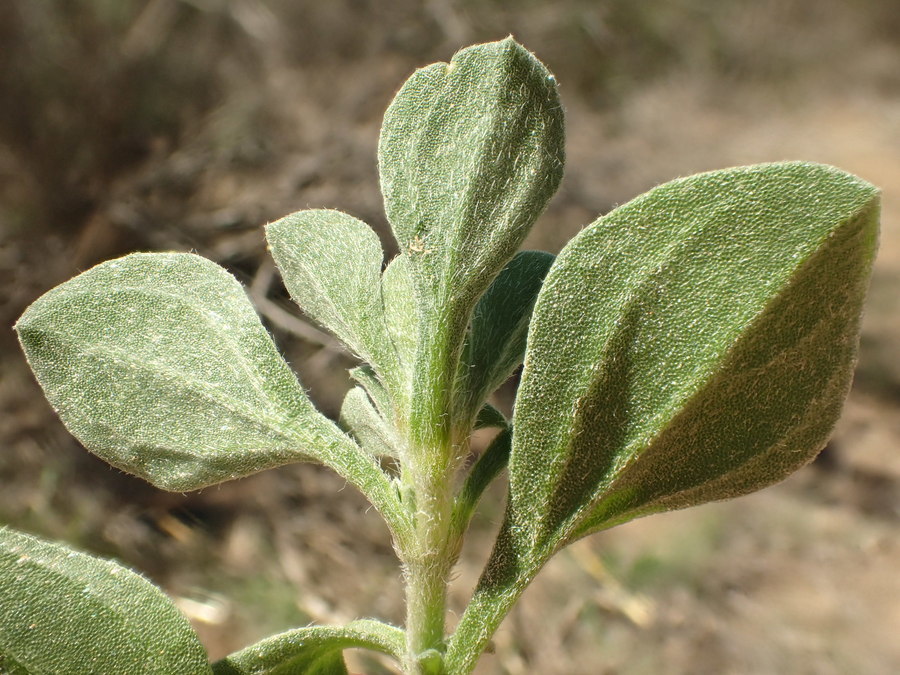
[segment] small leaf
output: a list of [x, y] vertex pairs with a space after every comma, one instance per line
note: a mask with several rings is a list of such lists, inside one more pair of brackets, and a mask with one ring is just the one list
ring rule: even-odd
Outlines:
[[363, 388], [358, 386], [348, 391], [341, 406], [340, 417], [341, 425], [350, 432], [362, 448], [374, 456], [397, 457], [397, 443], [393, 429], [383, 418]]
[[294, 300], [306, 314], [337, 336], [358, 356], [384, 377], [397, 369], [394, 351], [387, 334], [382, 303], [378, 293], [380, 283], [383, 253], [379, 238], [368, 225], [342, 212], [331, 210], [307, 210], [292, 214], [266, 227], [266, 235], [273, 257], [282, 274], [285, 285]]
[[28, 308], [16, 326], [26, 356], [47, 397], [69, 430], [90, 450], [113, 465], [170, 491], [188, 491], [292, 462], [312, 460], [325, 463], [360, 489], [375, 505], [398, 536], [404, 537], [406, 518], [388, 478], [372, 458], [316, 410], [262, 326], [240, 284], [222, 268], [196, 255], [175, 253], [134, 254], [99, 265], [43, 295]]
[[543, 280], [554, 260], [554, 255], [541, 251], [524, 251], [517, 254], [498, 276], [479, 301], [473, 313], [467, 341], [460, 363], [460, 373], [456, 389], [458, 401], [455, 407], [459, 421], [467, 428], [471, 425], [471, 418], [490, 394], [509, 378], [522, 361], [525, 351], [526, 340], [532, 309]]
[[877, 235], [878, 199], [874, 186], [830, 167], [803, 163], [781, 163], [712, 172], [670, 182], [599, 219], [568, 244], [547, 277], [535, 308], [526, 364], [516, 402], [511, 460], [510, 515], [517, 522], [530, 524], [529, 545], [551, 549], [587, 533], [643, 514], [737, 496], [779, 481], [814, 457], [831, 433], [850, 383], [856, 353], [859, 321]]
[[380, 415], [385, 419], [390, 419], [393, 412], [393, 407], [390, 396], [377, 376], [370, 366], [364, 365], [349, 370], [350, 377], [363, 388], [375, 406]]
[[478, 430], [486, 428], [498, 427], [502, 429], [507, 427], [508, 423], [504, 415], [498, 410], [486, 402], [481, 408], [475, 420], [473, 429]]
[[404, 647], [404, 633], [399, 629], [380, 622], [369, 620], [357, 620], [344, 627], [330, 627], [316, 626], [297, 629], [273, 636], [233, 654], [213, 665], [213, 672], [217, 675], [346, 675], [347, 671], [343, 661], [342, 650], [350, 648], [365, 648], [401, 658]]
[[136, 672], [162, 675], [211, 673], [205, 650], [187, 620], [159, 589], [144, 578], [113, 562], [104, 560], [6, 528], [0, 528], [0, 671], [15, 673], [123, 673]]
[[[450, 395], [452, 376], [472, 309], [484, 291], [514, 253], [556, 189], [562, 174], [564, 135], [562, 111], [554, 78], [536, 58], [510, 38], [500, 42], [473, 46], [457, 53], [449, 64], [437, 63], [416, 72], [403, 86], [386, 112], [379, 145], [379, 164], [386, 211], [402, 251], [409, 260], [419, 312], [418, 346], [413, 371], [411, 426], [429, 436], [450, 405], [440, 397]], [[418, 439], [428, 446], [439, 440]]]

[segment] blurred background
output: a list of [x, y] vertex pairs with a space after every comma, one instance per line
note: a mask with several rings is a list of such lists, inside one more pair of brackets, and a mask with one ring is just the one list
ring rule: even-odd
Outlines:
[[[641, 520], [579, 542], [552, 561], [502, 627], [478, 674], [763, 673], [868, 674], [900, 672], [900, 244], [900, 5], [885, 0], [555, 0], [331, 0], [5, 0], [0, 9], [0, 385], [0, 522], [124, 561], [163, 586], [196, 625], [213, 659], [288, 626], [372, 616], [400, 623], [404, 613], [398, 571], [386, 530], [361, 498], [326, 469], [292, 466], [190, 495], [164, 494], [93, 459], [62, 428], [29, 374], [10, 327], [25, 307], [44, 291], [102, 260], [136, 250], [194, 250], [224, 265], [246, 284], [265, 322], [321, 408], [333, 417], [349, 384], [345, 370], [353, 361], [293, 310], [265, 252], [261, 224], [303, 207], [337, 207], [367, 221], [381, 234], [388, 256], [397, 252], [381, 209], [375, 153], [381, 116], [394, 93], [415, 67], [445, 59], [465, 45], [513, 35], [554, 71], [568, 116], [568, 163], [562, 187], [525, 246], [555, 251], [594, 218], [658, 183], [702, 170], [785, 158], [833, 163], [883, 188], [883, 233], [865, 320], [858, 374], [842, 420], [823, 458], [780, 485], [739, 500]], [[459, 612], [479, 574], [502, 511], [502, 485], [484, 501], [452, 585], [452, 606]], [[383, 663], [352, 653], [356, 673], [391, 673]], [[510, 392], [503, 391], [497, 405], [510, 407]]]

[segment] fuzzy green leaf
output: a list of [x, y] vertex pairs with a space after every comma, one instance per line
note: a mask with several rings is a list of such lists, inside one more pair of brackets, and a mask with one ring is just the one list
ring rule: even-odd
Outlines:
[[525, 369], [517, 398], [511, 461], [511, 513], [529, 523], [534, 537], [547, 547], [642, 514], [737, 496], [779, 481], [814, 457], [832, 430], [847, 391], [855, 361], [860, 315], [877, 238], [878, 197], [875, 187], [833, 168], [804, 163], [782, 163], [713, 172], [667, 183], [600, 219], [566, 246], [546, 280], [535, 310]]
[[474, 430], [496, 427], [502, 429], [507, 427], [508, 423], [505, 415], [488, 403], [485, 403], [480, 409], [473, 426]]
[[395, 437], [395, 432], [378, 411], [367, 393], [361, 386], [356, 386], [347, 393], [342, 404], [340, 414], [340, 420], [342, 427], [349, 431], [363, 449], [375, 456], [397, 457], [397, 444]]
[[273, 257], [282, 274], [285, 285], [294, 300], [306, 314], [337, 336], [360, 358], [371, 365], [383, 378], [396, 370], [395, 354], [387, 333], [382, 302], [377, 291], [380, 283], [383, 252], [378, 237], [368, 225], [342, 212], [331, 210], [308, 210], [295, 213], [267, 226], [266, 235]]
[[659, 187], [594, 222], [566, 245], [547, 277], [536, 304], [513, 422], [508, 511], [495, 550], [447, 660], [455, 666], [486, 637], [541, 565], [560, 547], [582, 536], [646, 514], [739, 496], [777, 482], [812, 459], [824, 444], [838, 416], [851, 379], [857, 347], [860, 315], [877, 240], [878, 192], [872, 185], [834, 168], [804, 163], [779, 163], [719, 171], [677, 180]]
[[390, 419], [392, 412], [392, 404], [391, 399], [387, 391], [371, 367], [364, 365], [349, 370], [350, 377], [361, 386], [365, 391], [381, 416], [385, 419]]
[[381, 293], [387, 330], [395, 351], [400, 374], [395, 378], [399, 383], [399, 391], [394, 393], [396, 412], [405, 411], [408, 405], [419, 332], [419, 313], [415, 299], [415, 291], [408, 255], [400, 254], [392, 260], [384, 270], [381, 281]]
[[240, 284], [222, 268], [207, 260], [188, 253], [133, 254], [95, 267], [43, 295], [28, 308], [16, 326], [25, 354], [44, 392], [70, 431], [90, 450], [113, 465], [167, 490], [188, 491], [291, 462], [313, 460], [327, 464], [362, 490], [395, 528], [402, 528], [398, 504], [386, 475], [356, 444], [316, 410], [262, 326]]
[[441, 417], [447, 406], [439, 397], [449, 393], [449, 383], [471, 312], [478, 299], [519, 246], [558, 185], [563, 168], [563, 117], [555, 81], [545, 67], [511, 38], [500, 42], [473, 46], [457, 53], [449, 64], [437, 63], [416, 72], [404, 85], [386, 112], [379, 145], [379, 164], [386, 211], [403, 253], [408, 256], [419, 310], [419, 343], [415, 361], [412, 400], [414, 414], [426, 427]]
[[347, 671], [343, 661], [342, 650], [350, 648], [366, 648], [400, 658], [404, 647], [404, 634], [401, 630], [380, 622], [369, 620], [357, 620], [344, 627], [328, 627], [314, 626], [289, 631], [266, 639], [231, 655], [213, 665], [213, 672], [217, 675], [346, 675]]
[[77, 552], [67, 547], [0, 527], [0, 671], [14, 673], [121, 673], [136, 672], [162, 675], [211, 673], [206, 653], [188, 621], [165, 595], [146, 579], [115, 563]]
[[522, 362], [532, 309], [543, 280], [554, 260], [554, 255], [540, 251], [524, 251], [517, 254], [497, 277], [477, 304], [472, 316], [468, 337], [460, 363], [460, 371], [456, 388], [457, 402], [455, 407], [457, 418], [468, 429], [472, 418], [489, 395], [507, 379]]

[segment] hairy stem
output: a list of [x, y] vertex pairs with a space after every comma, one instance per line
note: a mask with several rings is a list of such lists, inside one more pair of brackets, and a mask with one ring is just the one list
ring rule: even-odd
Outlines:
[[450, 485], [445, 472], [433, 466], [430, 472], [416, 481], [415, 550], [405, 557], [406, 598], [407, 604], [407, 649], [405, 672], [409, 675], [438, 675], [443, 673], [444, 627], [446, 608], [447, 585], [452, 561], [449, 538], [452, 506]]

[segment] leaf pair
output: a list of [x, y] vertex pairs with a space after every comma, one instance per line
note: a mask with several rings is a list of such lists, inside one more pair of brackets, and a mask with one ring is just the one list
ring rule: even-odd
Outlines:
[[[449, 64], [435, 64], [416, 72], [400, 90], [385, 115], [379, 147], [381, 181], [387, 215], [402, 252], [378, 279], [382, 251], [372, 230], [352, 217], [332, 211], [302, 211], [269, 226], [268, 239], [292, 297], [311, 317], [334, 332], [371, 367], [387, 391], [391, 405], [377, 402], [378, 394], [365, 384], [370, 401], [355, 392], [346, 403], [344, 417], [376, 451], [390, 441], [378, 417], [420, 438], [439, 433], [449, 410], [459, 425], [458, 434], [465, 435], [486, 398], [521, 362], [528, 317], [539, 284], [553, 258], [547, 253], [525, 252], [505, 267], [559, 183], [563, 161], [563, 118], [554, 80], [540, 62], [511, 39], [461, 50]], [[459, 358], [471, 319], [465, 356]]]

